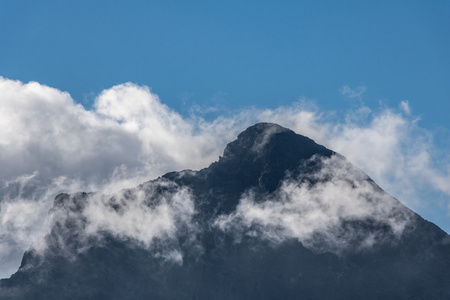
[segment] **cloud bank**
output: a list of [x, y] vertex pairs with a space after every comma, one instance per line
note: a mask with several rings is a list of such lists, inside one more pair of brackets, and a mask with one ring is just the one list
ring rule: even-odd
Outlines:
[[111, 194], [91, 193], [60, 194], [56, 199], [47, 219], [46, 234], [33, 245], [33, 249], [42, 254], [49, 250], [53, 254], [58, 253], [70, 259], [74, 258], [94, 245], [101, 245], [107, 237], [111, 236], [125, 241], [130, 245], [134, 245], [145, 248], [157, 256], [176, 263], [182, 264], [183, 255], [179, 243], [179, 237], [183, 237], [184, 244], [189, 244], [195, 248], [197, 228], [192, 220], [196, 213], [192, 196], [189, 190], [185, 187], [181, 187], [171, 181], [161, 179], [155, 182], [147, 182], [135, 188], [123, 190]]
[[[401, 200], [422, 205], [419, 201], [422, 190], [431, 190], [450, 197], [450, 162], [444, 160], [437, 164], [431, 134], [420, 128], [407, 102], [399, 104], [402, 110], [384, 108], [375, 112], [365, 106], [348, 113], [344, 120], [338, 119], [331, 113], [325, 113], [301, 102], [271, 110], [245, 109], [232, 115], [224, 114], [209, 122], [198, 115], [183, 116], [164, 105], [148, 87], [127, 83], [115, 86], [98, 95], [91, 111], [87, 110], [72, 99], [68, 93], [35, 82], [25, 83], [4, 78], [0, 79], [0, 208], [0, 277], [8, 276], [16, 270], [22, 255], [43, 227], [54, 198], [59, 192], [96, 191], [108, 194], [132, 187], [169, 171], [185, 169], [200, 169], [218, 159], [227, 143], [235, 139], [236, 135], [247, 127], [259, 121], [274, 122], [307, 136], [342, 154], [369, 175], [383, 188]], [[107, 224], [98, 224], [99, 228], [108, 228]]]

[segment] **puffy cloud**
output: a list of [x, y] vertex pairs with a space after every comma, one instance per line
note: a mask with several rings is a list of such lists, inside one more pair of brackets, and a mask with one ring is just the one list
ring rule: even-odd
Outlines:
[[202, 121], [186, 120], [159, 101], [158, 97], [150, 92], [148, 88], [134, 85], [130, 83], [116, 86], [102, 92], [96, 100], [93, 111], [88, 111], [71, 99], [69, 94], [33, 82], [26, 84], [16, 81], [0, 78], [1, 103], [0, 118], [1, 125], [4, 129], [0, 135], [0, 158], [3, 167], [0, 180], [8, 180], [13, 177], [31, 173], [38, 170], [41, 177], [53, 177], [57, 175], [68, 175], [97, 183], [115, 172], [124, 171], [123, 166], [131, 173], [141, 172], [149, 178], [154, 177], [167, 170], [189, 167], [194, 168], [202, 167], [216, 157], [218, 153], [217, 149], [234, 136], [235, 132], [220, 120], [206, 125]]
[[[26, 84], [1, 78], [0, 82], [1, 98], [0, 122], [2, 127], [6, 128], [0, 135], [0, 158], [3, 167], [0, 175], [0, 179], [7, 180], [12, 177], [31, 173], [38, 170], [41, 177], [51, 177], [69, 174], [73, 177], [89, 178], [95, 181], [101, 180], [105, 173], [111, 172], [118, 165], [125, 164], [133, 166], [137, 166], [137, 161], [131, 157], [138, 154], [137, 149], [138, 141], [135, 137], [131, 136], [117, 124], [100, 118], [94, 113], [86, 110], [80, 105], [73, 102], [68, 93], [61, 92], [55, 89], [33, 82]], [[102, 153], [102, 159], [96, 159]]]
[[[218, 157], [226, 143], [232, 140], [241, 128], [237, 125], [237, 121], [221, 118], [209, 123], [197, 117], [185, 119], [159, 101], [158, 97], [147, 88], [128, 83], [116, 86], [102, 92], [96, 99], [93, 110], [88, 110], [73, 101], [68, 93], [35, 82], [25, 83], [0, 77], [0, 124], [3, 129], [0, 133], [0, 216], [3, 220], [0, 224], [2, 250], [0, 265], [19, 265], [22, 254], [30, 245], [39, 230], [43, 227], [46, 215], [56, 195], [61, 192], [92, 191], [101, 191], [106, 194], [132, 187], [169, 171], [189, 168], [194, 169], [205, 167]], [[11, 274], [11, 269], [0, 268], [0, 278]], [[21, 193], [17, 191], [19, 183]]]
[[[270, 110], [245, 109], [233, 115], [220, 115], [212, 121], [207, 121], [193, 112], [187, 118], [165, 106], [149, 88], [128, 83], [115, 86], [102, 92], [96, 99], [91, 111], [73, 101], [69, 94], [35, 82], [25, 83], [0, 77], [0, 176], [0, 246], [0, 278], [11, 274], [11, 269], [3, 266], [19, 265], [21, 255], [44, 225], [45, 218], [55, 196], [61, 192], [100, 191], [104, 194], [114, 193], [124, 188], [130, 188], [169, 171], [202, 168], [217, 159], [227, 143], [248, 126], [260, 121], [274, 122], [307, 136], [344, 155], [369, 175], [385, 189], [403, 201], [410, 199], [419, 199], [421, 189], [430, 189], [450, 195], [448, 184], [450, 177], [449, 161], [445, 161], [436, 166], [431, 134], [419, 127], [416, 120], [395, 110], [386, 109], [376, 112], [364, 107], [356, 111], [349, 112], [345, 121], [337, 120], [333, 114], [321, 112], [304, 101]], [[359, 89], [356, 94], [364, 91]]]
[[0, 121], [3, 129], [0, 134], [0, 225], [2, 251], [0, 255], [0, 278], [9, 275], [19, 265], [22, 255], [43, 227], [47, 213], [56, 195], [61, 192], [94, 191], [109, 193], [133, 186], [172, 170], [203, 167], [217, 156], [222, 145], [234, 135], [233, 131], [225, 128], [228, 124], [215, 123], [218, 129], [183, 119], [164, 105], [146, 88], [128, 84], [120, 85], [104, 92], [98, 97], [93, 111], [88, 111], [73, 101], [67, 93], [33, 82], [25, 84], [0, 77]]
[[[219, 216], [214, 224], [223, 230], [236, 234], [238, 239], [244, 234], [255, 236], [259, 236], [275, 243], [294, 238], [313, 250], [340, 253], [348, 248], [362, 248], [371, 247], [375, 243], [383, 241], [386, 237], [386, 227], [390, 229], [392, 236], [399, 237], [411, 220], [412, 212], [396, 200], [381, 190], [362, 172], [354, 167], [339, 155], [321, 160], [315, 157], [316, 162], [321, 164], [321, 168], [316, 174], [310, 174], [313, 184], [309, 181], [305, 182], [296, 178], [288, 178], [274, 195], [259, 195], [251, 191], [243, 196], [234, 213]], [[352, 222], [366, 222], [370, 220], [372, 229], [362, 230], [360, 226], [351, 226]]]
[[449, 180], [450, 168], [444, 164], [439, 167], [434, 164], [432, 135], [417, 125], [417, 120], [405, 118], [404, 116], [389, 109], [385, 109], [380, 113], [371, 115], [370, 122], [363, 127], [354, 121], [336, 125], [326, 138], [329, 141], [323, 144], [344, 155], [352, 162], [368, 174], [381, 186], [395, 196], [411, 205], [415, 205], [423, 195], [424, 189], [432, 189], [450, 196], [450, 191], [444, 184], [438, 184]]

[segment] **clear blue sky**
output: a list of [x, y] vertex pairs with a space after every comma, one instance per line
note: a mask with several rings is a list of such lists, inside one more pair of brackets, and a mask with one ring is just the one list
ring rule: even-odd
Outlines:
[[[294, 102], [303, 96], [314, 100], [323, 111], [343, 111], [362, 104], [376, 109], [381, 101], [385, 105], [396, 108], [401, 101], [408, 101], [423, 127], [436, 135], [436, 143], [443, 150], [450, 145], [450, 1], [158, 1], [48, 1], [2, 0], [0, 4], [0, 76], [25, 82], [35, 81], [69, 92], [75, 100], [89, 109], [97, 93], [116, 84], [130, 82], [150, 86], [165, 104], [184, 115], [191, 105], [213, 106], [218, 105], [230, 110], [236, 110], [250, 106], [273, 108]], [[354, 87], [363, 86], [367, 89], [361, 99], [350, 99], [339, 92], [343, 85]]]
[[395, 104], [406, 99], [428, 127], [450, 127], [448, 115], [450, 108], [450, 1], [184, 1], [34, 1], [0, 1], [0, 74], [5, 77], [25, 81], [34, 80], [69, 92], [75, 100], [88, 105], [98, 92], [115, 84], [129, 81], [150, 86], [166, 104], [182, 113], [184, 102], [204, 104], [220, 97], [231, 108], [252, 105], [271, 107], [295, 101], [302, 95], [315, 99], [325, 109], [340, 109], [351, 104], [337, 93], [341, 85], [366, 86], [365, 100], [368, 105], [375, 104], [382, 98], [387, 104]]

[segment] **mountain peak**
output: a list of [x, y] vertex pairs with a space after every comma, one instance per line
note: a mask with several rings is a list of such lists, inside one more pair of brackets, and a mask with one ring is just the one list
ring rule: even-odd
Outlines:
[[[334, 152], [321, 145], [316, 144], [313, 140], [292, 131], [279, 125], [271, 123], [259, 123], [248, 128], [238, 135], [237, 139], [227, 145], [224, 151], [223, 156], [218, 163], [212, 165], [212, 169], [219, 173], [228, 175], [220, 175], [220, 180], [224, 180], [228, 182], [227, 186], [232, 186], [236, 189], [236, 193], [240, 193], [250, 186], [258, 186], [270, 192], [274, 191], [278, 186], [281, 179], [285, 177], [287, 173], [295, 172], [298, 166], [310, 159], [315, 155], [319, 156], [330, 157]], [[235, 179], [240, 176], [239, 180]]]
[[223, 158], [226, 160], [248, 160], [253, 161], [261, 159], [268, 161], [274, 159], [283, 157], [293, 159], [290, 163], [295, 163], [300, 159], [307, 159], [316, 154], [321, 155], [330, 156], [333, 152], [321, 145], [316, 144], [313, 140], [302, 135], [298, 134], [291, 130], [274, 123], [257, 123], [239, 134], [236, 140], [228, 144], [224, 151]]
[[224, 157], [229, 157], [234, 155], [237, 149], [239, 153], [244, 151], [246, 152], [257, 153], [261, 152], [264, 148], [270, 141], [272, 136], [279, 133], [284, 132], [294, 132], [277, 124], [271, 123], [257, 123], [239, 134], [237, 139], [234, 143], [230, 143], [227, 147], [224, 152]]
[[255, 137], [260, 137], [280, 132], [287, 131], [293, 131], [291, 130], [274, 123], [262, 122], [256, 124], [249, 127], [238, 135], [238, 139], [242, 138]]

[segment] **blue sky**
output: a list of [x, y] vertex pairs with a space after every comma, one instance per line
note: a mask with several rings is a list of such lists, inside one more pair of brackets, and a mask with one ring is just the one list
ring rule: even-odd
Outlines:
[[300, 96], [316, 99], [319, 105], [325, 109], [340, 110], [356, 104], [338, 93], [343, 85], [366, 86], [365, 103], [375, 107], [381, 99], [388, 105], [395, 105], [402, 100], [408, 100], [411, 106], [422, 118], [423, 125], [431, 128], [450, 127], [446, 116], [450, 108], [450, 4], [446, 1], [287, 1], [280, 3], [268, 1], [114, 1], [3, 1], [0, 5], [0, 24], [1, 28], [0, 69], [3, 77], [25, 81], [33, 80], [69, 92], [75, 100], [89, 106], [100, 91], [116, 84], [130, 81], [138, 84], [150, 86], [166, 104], [183, 113], [187, 104], [209, 105], [216, 100], [228, 108], [237, 108], [250, 105], [273, 107], [296, 101]]
[[[10, 260], [20, 264], [21, 250], [27, 249], [30, 237], [38, 232], [56, 192], [102, 189], [131, 186], [171, 170], [204, 167], [217, 158], [223, 146], [247, 126], [256, 121], [276, 121], [310, 137], [343, 154], [389, 192], [429, 220], [450, 232], [450, 54], [450, 1], [116, 1], [10, 1], [0, 1], [0, 162], [2, 166], [0, 173], [0, 196], [4, 197], [0, 214], [0, 230], [10, 230], [13, 241], [6, 255], [0, 254], [0, 266], [6, 266]], [[29, 192], [19, 196], [11, 192], [17, 185]], [[9, 266], [6, 275], [17, 269], [16, 265]]]

